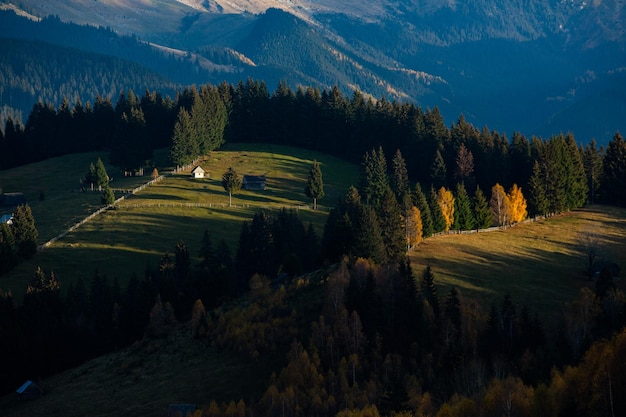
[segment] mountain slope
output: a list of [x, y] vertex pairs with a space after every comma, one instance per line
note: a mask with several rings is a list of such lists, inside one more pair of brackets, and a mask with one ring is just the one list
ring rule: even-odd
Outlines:
[[[0, 7], [20, 9], [22, 13], [37, 17], [53, 14], [65, 21], [106, 26], [121, 34], [135, 34], [142, 40], [178, 50], [179, 57], [192, 56], [188, 60], [202, 76], [192, 82], [235, 82], [248, 77], [263, 78], [271, 89], [282, 79], [292, 85], [315, 84], [324, 88], [337, 83], [344, 91], [355, 87], [373, 96], [412, 101], [426, 107], [439, 106], [447, 121], [451, 122], [462, 112], [470, 122], [509, 132], [548, 135], [572, 129], [567, 118], [559, 117], [574, 105], [589, 123], [579, 120], [574, 133], [584, 142], [594, 136], [603, 143], [609, 140], [586, 128], [597, 116], [597, 106], [575, 94], [583, 91], [578, 80], [593, 72], [595, 79], [584, 90], [614, 82], [612, 75], [626, 66], [626, 9], [620, 0], [597, 0], [591, 3], [580, 0], [500, 0], [450, 1], [428, 0], [341, 0], [337, 1], [323, 0], [159, 0], [101, 0], [86, 8], [81, 0], [20, 1], [20, 7], [10, 6], [10, 0], [0, 0]], [[609, 116], [608, 130], [625, 130], [624, 117]], [[209, 62], [199, 62], [193, 52], [200, 52]], [[626, 105], [626, 99], [618, 99], [611, 107]], [[603, 94], [598, 90], [590, 93], [602, 101]]]

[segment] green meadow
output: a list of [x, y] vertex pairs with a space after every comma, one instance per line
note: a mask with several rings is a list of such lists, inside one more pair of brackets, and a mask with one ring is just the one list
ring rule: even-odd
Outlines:
[[[229, 144], [219, 151], [214, 152], [197, 162], [208, 172], [208, 178], [192, 179], [188, 170], [171, 175], [119, 203], [115, 210], [108, 210], [57, 241], [0, 279], [0, 289], [10, 290], [19, 301], [34, 271], [39, 266], [46, 272], [53, 271], [63, 286], [80, 277], [89, 281], [96, 270], [110, 279], [117, 278], [122, 284], [133, 274], [141, 276], [147, 268], [157, 269], [161, 256], [167, 251], [172, 252], [179, 241], [185, 241], [192, 255], [197, 253], [204, 230], [208, 230], [215, 245], [223, 238], [234, 253], [242, 223], [251, 219], [255, 212], [262, 210], [296, 209], [305, 223], [312, 223], [321, 236], [328, 211], [358, 178], [358, 167], [342, 160], [306, 150], [271, 145], [251, 144]], [[80, 192], [79, 178], [84, 175], [90, 162], [107, 155], [90, 153], [57, 158], [36, 164], [0, 172], [0, 183], [6, 192], [24, 192], [34, 215], [42, 244], [61, 233], [100, 207], [100, 192]], [[233, 195], [232, 207], [228, 207], [228, 197], [221, 185], [221, 177], [230, 165], [240, 174], [263, 175], [267, 176], [267, 189], [263, 191], [240, 191]], [[325, 194], [317, 211], [311, 209], [312, 202], [305, 196], [304, 189], [311, 164], [314, 159], [320, 161], [324, 178]], [[142, 177], [116, 177], [114, 168], [107, 166], [108, 174], [113, 177], [111, 187], [115, 189], [132, 189], [150, 180], [151, 169]], [[155, 153], [155, 160], [166, 161], [166, 152]], [[163, 175], [169, 169], [162, 164], [158, 168]], [[42, 190], [44, 199], [38, 198]]]
[[[445, 288], [439, 296], [444, 297], [450, 287], [455, 286], [464, 296], [475, 297], [485, 303], [495, 302], [499, 307], [505, 294], [510, 294], [515, 305], [528, 305], [534, 312], [552, 314], [560, 312], [564, 304], [577, 296], [581, 288], [586, 286], [595, 289], [595, 283], [589, 280], [585, 270], [586, 252], [584, 248], [585, 236], [593, 235], [597, 241], [598, 260], [616, 262], [623, 268], [626, 264], [626, 209], [607, 206], [592, 206], [544, 219], [496, 231], [482, 233], [441, 235], [427, 239], [410, 254], [411, 263], [416, 275], [421, 275], [426, 265], [430, 265], [435, 275], [436, 283]], [[623, 282], [619, 278], [617, 284], [623, 287]]]

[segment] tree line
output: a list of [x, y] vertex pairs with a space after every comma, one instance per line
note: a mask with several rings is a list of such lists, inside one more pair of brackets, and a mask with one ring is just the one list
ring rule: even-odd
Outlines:
[[606, 147], [599, 147], [594, 140], [580, 146], [571, 134], [561, 134], [545, 139], [513, 133], [512, 138], [486, 127], [479, 129], [468, 123], [462, 115], [448, 127], [436, 107], [425, 110], [411, 103], [390, 102], [383, 97], [374, 101], [356, 90], [351, 97], [345, 97], [337, 87], [322, 91], [312, 87], [298, 87], [295, 92], [281, 82], [272, 94], [263, 82], [249, 79], [236, 85], [226, 84], [186, 88], [173, 98], [147, 91], [140, 98], [131, 91], [121, 92], [114, 106], [110, 98], [96, 96], [93, 104], [64, 100], [58, 108], [39, 102], [34, 105], [25, 126], [8, 119], [0, 136], [0, 143], [5, 151], [0, 154], [0, 170], [68, 153], [95, 150], [109, 150], [111, 162], [128, 174], [148, 166], [154, 149], [168, 147], [174, 165], [182, 165], [227, 141], [287, 144], [324, 152], [358, 163], [365, 152], [380, 147], [389, 155], [400, 149], [413, 182], [420, 182], [427, 191], [431, 187], [453, 189], [461, 181], [470, 193], [478, 186], [484, 192], [497, 183], [508, 190], [515, 184], [533, 195], [529, 200], [530, 213], [553, 213], [579, 206], [582, 192], [585, 187], [585, 201], [624, 204], [623, 181], [625, 144], [618, 132]]

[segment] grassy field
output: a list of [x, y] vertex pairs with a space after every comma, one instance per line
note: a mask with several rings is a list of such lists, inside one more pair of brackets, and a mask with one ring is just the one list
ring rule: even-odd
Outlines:
[[[198, 251], [203, 232], [208, 229], [216, 245], [222, 238], [235, 250], [242, 222], [251, 219], [254, 213], [261, 209], [276, 210], [283, 207], [298, 209], [301, 217], [306, 223], [311, 222], [321, 234], [328, 210], [347, 189], [358, 180], [358, 167], [342, 160], [306, 150], [268, 145], [231, 144], [198, 162], [210, 174], [208, 179], [192, 179], [187, 171], [173, 175], [120, 203], [117, 210], [110, 210], [85, 224], [0, 279], [0, 289], [12, 291], [17, 300], [21, 300], [25, 287], [38, 265], [46, 271], [52, 270], [64, 286], [79, 277], [89, 281], [96, 270], [110, 278], [117, 277], [123, 284], [133, 273], [141, 276], [147, 267], [157, 268], [161, 255], [167, 250], [171, 251], [180, 240], [185, 241], [193, 256]], [[25, 193], [33, 212], [40, 235], [40, 244], [57, 235], [99, 207], [99, 193], [78, 193], [78, 178], [85, 173], [90, 161], [102, 155], [81, 153], [17, 169], [0, 172], [0, 182], [6, 191], [21, 191]], [[265, 191], [240, 191], [233, 196], [233, 207], [227, 207], [228, 197], [221, 185], [221, 175], [232, 165], [240, 174], [267, 175], [267, 187]], [[310, 209], [311, 203], [304, 194], [304, 187], [313, 158], [321, 162], [326, 196], [319, 202], [323, 205], [316, 212]], [[147, 176], [114, 179], [111, 185], [116, 188], [132, 188], [151, 179]], [[45, 180], [37, 181], [30, 178], [31, 172], [46, 172]], [[38, 200], [39, 190], [44, 190], [45, 198], [42, 202]], [[109, 174], [115, 177], [113, 169], [108, 167]]]
[[41, 382], [47, 394], [35, 401], [21, 401], [13, 393], [0, 398], [0, 414], [4, 417], [48, 417], [89, 416], [112, 417], [123, 415], [138, 417], [164, 416], [170, 403], [188, 403], [202, 405], [213, 399], [219, 403], [239, 400], [250, 401], [250, 395], [259, 396], [270, 378], [272, 370], [277, 366], [276, 360], [255, 361], [232, 353], [220, 351], [192, 338], [190, 326], [182, 326], [166, 339], [154, 340], [145, 339], [127, 348], [92, 360], [82, 365], [46, 379]]
[[486, 233], [459, 235], [444, 235], [428, 239], [410, 254], [412, 265], [417, 274], [421, 274], [426, 265], [431, 265], [437, 282], [447, 291], [453, 285], [465, 295], [478, 298], [487, 303], [494, 301], [499, 305], [507, 292], [516, 304], [526, 304], [539, 314], [552, 314], [558, 312], [564, 304], [576, 297], [581, 287], [594, 285], [585, 274], [585, 253], [582, 243], [585, 234], [594, 233], [598, 239], [599, 256], [624, 267], [626, 263], [626, 210], [608, 206], [592, 206], [543, 220], [525, 223], [504, 230]]

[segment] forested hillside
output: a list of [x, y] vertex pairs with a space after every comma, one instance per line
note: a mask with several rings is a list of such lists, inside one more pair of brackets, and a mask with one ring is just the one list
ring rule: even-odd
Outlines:
[[[623, 410], [623, 402], [606, 403], [602, 383], [587, 397], [574, 396], [585, 368], [567, 367], [586, 363], [585, 353], [598, 339], [616, 337], [591, 349], [623, 349], [619, 332], [624, 326], [624, 297], [612, 267], [601, 267], [590, 257], [583, 272], [592, 280], [555, 320], [545, 321], [509, 294], [486, 308], [452, 287], [442, 292], [431, 267], [416, 271], [408, 261], [407, 252], [434, 234], [515, 225], [530, 216], [548, 217], [575, 209], [591, 201], [625, 205], [626, 144], [618, 132], [604, 149], [592, 142], [582, 147], [571, 134], [540, 138], [476, 128], [461, 115], [448, 127], [437, 107], [425, 110], [413, 104], [371, 99], [358, 92], [345, 97], [338, 87], [320, 90], [309, 86], [292, 90], [283, 83], [271, 93], [264, 82], [250, 79], [244, 82], [186, 88], [172, 99], [147, 90], [141, 97], [130, 91], [120, 93], [116, 102], [96, 96], [93, 107], [66, 101], [59, 106], [36, 103], [24, 127], [9, 120], [0, 138], [3, 168], [65, 154], [98, 149], [107, 152], [119, 175], [138, 175], [152, 164], [154, 149], [168, 146], [172, 165], [185, 164], [227, 142], [288, 144], [335, 155], [361, 164], [360, 180], [329, 211], [322, 234], [305, 224], [296, 210], [260, 211], [242, 225], [234, 249], [205, 232], [195, 250], [182, 241], [162, 255], [157, 268], [147, 267], [143, 275], [127, 277], [126, 286], [95, 271], [89, 282], [80, 277], [63, 289], [53, 271], [35, 270], [21, 303], [8, 292], [0, 292], [0, 330], [3, 336], [2, 356], [13, 358], [2, 390], [11, 390], [18, 380], [40, 374], [49, 375], [131, 343], [168, 338], [179, 323], [190, 321], [195, 343], [208, 343], [253, 361], [274, 360], [279, 364], [263, 392], [250, 393], [233, 405], [198, 399], [210, 415], [233, 415], [233, 408], [270, 416], [283, 412], [295, 415], [380, 414], [409, 413], [426, 416], [463, 408], [468, 415], [498, 415], [503, 404], [522, 413], [575, 410], [579, 415], [597, 415], [586, 407], [591, 402], [602, 410]], [[19, 215], [11, 226], [1, 225], [1, 257], [13, 263], [38, 254], [18, 251], [16, 245], [36, 245], [23, 230], [33, 224]], [[619, 369], [611, 379], [616, 391], [623, 386], [623, 375]], [[119, 372], [132, 373], [143, 360], [127, 363]], [[611, 357], [601, 363], [612, 370]], [[502, 395], [516, 398], [501, 404]]]

